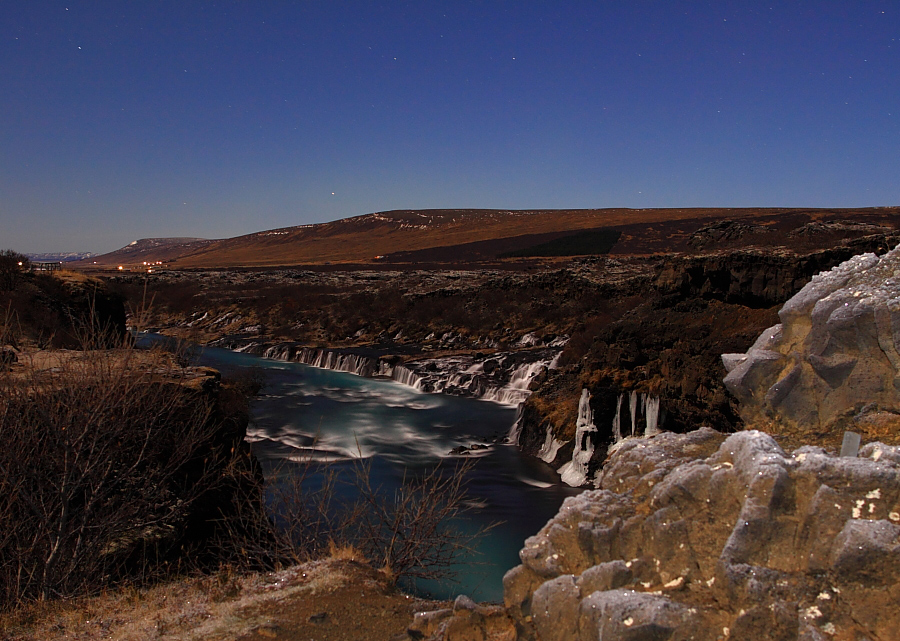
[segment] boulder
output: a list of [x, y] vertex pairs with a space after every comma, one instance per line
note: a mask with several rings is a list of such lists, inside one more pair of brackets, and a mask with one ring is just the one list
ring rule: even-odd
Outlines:
[[811, 445], [786, 454], [771, 436], [753, 430], [725, 436], [706, 427], [686, 434], [662, 433], [646, 439], [626, 439], [610, 456], [599, 476], [599, 488], [566, 499], [558, 514], [524, 544], [520, 564], [504, 577], [505, 606], [519, 628], [520, 638], [597, 640], [652, 639], [740, 639], [891, 638], [900, 627], [900, 612], [893, 606], [900, 592], [900, 447], [871, 442], [861, 449], [859, 458], [840, 458]]
[[779, 313], [781, 323], [768, 329], [745, 354], [724, 354], [722, 360], [728, 374], [723, 382], [740, 402], [742, 418], [749, 426], [760, 426], [779, 434], [815, 433], [827, 439], [821, 442], [832, 446], [844, 429], [859, 431], [866, 437], [896, 442], [900, 419], [900, 252], [900, 246], [881, 257], [871, 254], [858, 255], [828, 271], [820, 273], [784, 304]]

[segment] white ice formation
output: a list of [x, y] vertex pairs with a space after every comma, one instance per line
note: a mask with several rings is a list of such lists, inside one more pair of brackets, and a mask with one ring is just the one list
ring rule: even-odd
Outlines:
[[[589, 482], [589, 462], [596, 448], [595, 435], [598, 431], [590, 404], [591, 396], [587, 389], [583, 389], [580, 399], [572, 459], [564, 464], [557, 470], [563, 482], [574, 487], [579, 487]], [[621, 392], [617, 399], [615, 412], [611, 421], [611, 432], [614, 439], [608, 451], [613, 452], [626, 438], [647, 438], [659, 433], [660, 399], [656, 396], [632, 391], [627, 394], [631, 426], [630, 434], [622, 434], [622, 412], [626, 394]], [[567, 442], [556, 440], [548, 426], [544, 444], [538, 455], [543, 460], [552, 464], [560, 448]], [[638, 429], [642, 418], [644, 422], [643, 430]]]
[[579, 487], [587, 481], [588, 465], [595, 448], [592, 436], [597, 430], [590, 404], [591, 395], [587, 389], [583, 389], [579, 403], [578, 416], [576, 424], [575, 447], [571, 460], [558, 469], [562, 481], [568, 485], [575, 487]]

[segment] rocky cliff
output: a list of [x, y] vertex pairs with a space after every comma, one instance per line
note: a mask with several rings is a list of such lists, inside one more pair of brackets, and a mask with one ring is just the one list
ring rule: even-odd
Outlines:
[[900, 566], [900, 448], [877, 443], [866, 444], [858, 458], [838, 458], [810, 445], [787, 455], [772, 438], [756, 430], [727, 436], [706, 428], [681, 435], [662, 433], [650, 439], [626, 439], [610, 457], [601, 474], [598, 488], [567, 499], [558, 513], [538, 534], [526, 540], [520, 555], [523, 564], [511, 570], [504, 579], [506, 605], [524, 639], [558, 640], [743, 639], [797, 640], [828, 639], [893, 639], [900, 626], [900, 617], [894, 605], [897, 595], [896, 574]]
[[726, 354], [722, 358], [729, 373], [724, 384], [741, 401], [741, 415], [748, 424], [762, 426], [780, 435], [838, 443], [844, 428], [859, 431], [868, 439], [877, 438], [895, 443], [900, 439], [900, 278], [900, 251], [899, 247], [881, 257], [871, 253], [859, 255], [815, 277], [779, 310], [780, 323], [767, 329], [745, 354]]
[[[608, 447], [615, 442], [615, 425], [645, 424], [646, 416], [641, 399], [658, 399], [658, 426], [669, 431], [684, 432], [706, 423], [724, 431], [740, 429], [746, 416], [722, 380], [727, 373], [721, 361], [722, 352], [743, 351], [767, 328], [778, 322], [778, 306], [798, 291], [819, 271], [839, 264], [864, 248], [886, 251], [894, 236], [879, 234], [850, 240], [829, 249], [800, 254], [782, 248], [721, 251], [695, 256], [673, 256], [662, 260], [642, 297], [610, 297], [607, 316], [574, 332], [560, 359], [560, 368], [535, 381], [534, 392], [524, 405], [520, 424], [519, 443], [524, 451], [549, 461], [556, 469], [567, 463], [583, 445], [576, 442], [577, 410], [582, 390], [587, 389], [597, 431], [591, 434], [592, 452], [587, 478], [591, 479], [602, 464]], [[882, 427], [888, 418], [883, 412], [869, 421]], [[873, 427], [867, 434], [872, 438], [880, 437]], [[640, 398], [636, 405], [630, 402], [633, 394]]]
[[770, 249], [754, 248], [715, 252], [693, 256], [674, 256], [665, 260], [658, 270], [654, 284], [658, 291], [665, 294], [679, 294], [685, 297], [696, 296], [749, 306], [764, 307], [782, 303], [804, 286], [812, 276], [858, 254], [867, 252], [884, 253], [900, 242], [898, 234], [875, 234], [850, 240], [834, 247], [804, 254], [778, 247]]

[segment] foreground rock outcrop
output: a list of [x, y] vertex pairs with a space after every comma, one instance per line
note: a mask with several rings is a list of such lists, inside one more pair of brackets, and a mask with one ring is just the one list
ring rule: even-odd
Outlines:
[[815, 434], [829, 443], [838, 440], [844, 428], [859, 431], [866, 437], [896, 442], [900, 418], [900, 247], [880, 257], [873, 254], [862, 254], [816, 276], [778, 311], [781, 323], [766, 330], [746, 354], [727, 354], [722, 357], [728, 374], [724, 384], [740, 400], [742, 417], [748, 425], [761, 426], [780, 434]]
[[626, 439], [611, 456], [599, 477], [599, 488], [565, 500], [557, 516], [525, 543], [520, 564], [504, 578], [505, 603], [523, 639], [559, 640], [742, 639], [894, 639], [900, 626], [900, 614], [895, 606], [900, 590], [900, 448], [871, 442], [862, 448], [859, 458], [838, 458], [809, 445], [787, 455], [772, 438], [756, 430], [726, 436], [707, 428], [684, 434], [661, 433], [649, 439]]

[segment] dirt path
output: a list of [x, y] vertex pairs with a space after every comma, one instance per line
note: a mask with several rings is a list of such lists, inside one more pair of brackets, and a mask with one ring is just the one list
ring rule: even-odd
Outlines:
[[216, 577], [181, 581], [143, 590], [125, 590], [89, 599], [35, 607], [0, 620], [0, 639], [12, 641], [38, 641], [115, 639], [125, 641], [160, 640], [173, 641], [248, 641], [270, 639], [286, 641], [396, 641], [408, 639], [406, 632], [416, 612], [448, 607], [447, 603], [422, 600], [392, 590], [383, 574], [353, 561], [328, 560], [309, 563], [278, 572], [239, 577], [220, 575]]

